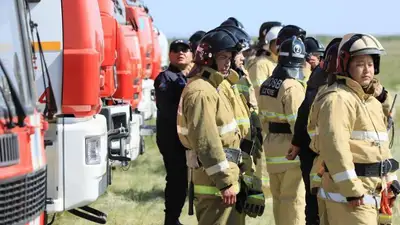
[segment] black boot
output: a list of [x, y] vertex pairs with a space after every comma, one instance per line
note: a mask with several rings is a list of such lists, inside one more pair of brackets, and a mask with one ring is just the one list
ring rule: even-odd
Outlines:
[[178, 218], [175, 216], [171, 216], [167, 214], [166, 213], [165, 218], [164, 225], [183, 225], [181, 222], [180, 224], [179, 217]]

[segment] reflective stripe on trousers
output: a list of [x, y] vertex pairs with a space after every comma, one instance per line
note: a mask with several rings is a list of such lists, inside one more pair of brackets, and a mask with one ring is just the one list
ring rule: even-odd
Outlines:
[[292, 163], [296, 163], [300, 162], [298, 155], [294, 160], [289, 160], [285, 157], [287, 156], [281, 156], [279, 157], [266, 157], [266, 163], [269, 164], [281, 164]]

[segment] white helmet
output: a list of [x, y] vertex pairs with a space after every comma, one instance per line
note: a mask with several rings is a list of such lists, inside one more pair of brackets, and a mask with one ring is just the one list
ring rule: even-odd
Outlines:
[[266, 33], [265, 38], [265, 44], [269, 45], [273, 40], [277, 39], [278, 35], [280, 31], [283, 27], [281, 26], [275, 26], [273, 27]]

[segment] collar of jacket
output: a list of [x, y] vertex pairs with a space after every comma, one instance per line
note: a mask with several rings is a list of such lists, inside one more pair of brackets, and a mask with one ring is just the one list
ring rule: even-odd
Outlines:
[[208, 80], [216, 89], [224, 79], [224, 75], [217, 71], [211, 68], [204, 66], [203, 65], [203, 70], [200, 74], [200, 76], [204, 77], [207, 81]]
[[366, 94], [364, 91], [364, 90], [361, 85], [354, 80], [352, 78], [340, 75], [337, 75], [337, 79], [338, 81], [340, 80], [344, 81], [345, 85], [347, 86], [355, 92], [360, 99], [365, 100], [369, 98], [370, 94]]
[[182, 73], [185, 75], [191, 74], [190, 73], [194, 67], [194, 63], [192, 62], [188, 64], [185, 68], [185, 69], [182, 70]]
[[233, 85], [234, 85], [238, 83], [240, 78], [239, 74], [234, 70], [232, 69], [229, 70], [229, 74], [226, 78], [232, 86]]
[[178, 73], [182, 72], [182, 70], [176, 66], [172, 64], [169, 64], [168, 70], [169, 70], [174, 73]]

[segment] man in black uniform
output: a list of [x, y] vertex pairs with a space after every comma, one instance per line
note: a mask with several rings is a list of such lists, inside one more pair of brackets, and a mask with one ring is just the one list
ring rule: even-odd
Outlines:
[[180, 225], [179, 217], [185, 202], [188, 183], [185, 150], [179, 139], [177, 132], [177, 111], [180, 99], [181, 93], [187, 82], [184, 72], [191, 63], [193, 56], [191, 51], [189, 42], [184, 40], [176, 40], [171, 43], [169, 55], [170, 63], [168, 69], [160, 73], [157, 77], [154, 83], [157, 109], [157, 119], [156, 123], [157, 131], [156, 137], [159, 150], [162, 155], [166, 171], [165, 206], [165, 220], [164, 225]]
[[[310, 185], [310, 174], [316, 154], [308, 147], [311, 141], [307, 131], [308, 118], [311, 106], [318, 91], [318, 88], [328, 83], [328, 74], [335, 72], [336, 64], [336, 56], [325, 54], [324, 57], [324, 67], [316, 66], [313, 71], [307, 84], [307, 86], [305, 98], [299, 108], [294, 130], [294, 135], [292, 139], [292, 146], [290, 151], [298, 153], [300, 158], [302, 174], [306, 190], [306, 225], [319, 225], [318, 204], [316, 195], [311, 194]], [[341, 38], [334, 38], [329, 44], [326, 49], [325, 53], [334, 45], [339, 45]], [[331, 55], [335, 51], [330, 51]], [[336, 47], [336, 51], [337, 53], [337, 46]]]
[[304, 43], [306, 47], [307, 56], [306, 57], [307, 62], [311, 65], [311, 70], [313, 70], [318, 67], [319, 64], [323, 57], [325, 49], [321, 42], [315, 38], [313, 37], [306, 37]]

